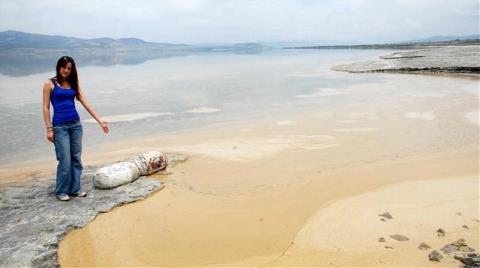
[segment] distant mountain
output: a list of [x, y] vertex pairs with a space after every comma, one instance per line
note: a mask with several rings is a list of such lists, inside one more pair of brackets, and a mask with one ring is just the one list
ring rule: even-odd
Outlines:
[[236, 43], [234, 44], [218, 45], [208, 46], [208, 45], [200, 47], [195, 48], [196, 51], [209, 52], [231, 52], [239, 54], [256, 54], [262, 52], [262, 51], [271, 49], [271, 47], [267, 46], [257, 43]]
[[86, 39], [57, 35], [48, 35], [9, 30], [0, 32], [0, 73], [16, 76], [20, 76], [47, 71], [52, 69], [51, 65], [61, 56], [66, 55], [72, 56], [80, 66], [96, 65], [105, 66], [119, 64], [138, 64], [153, 59], [178, 56], [184, 56], [195, 53], [220, 53], [253, 54], [262, 52], [265, 47], [256, 43], [247, 43], [213, 46], [195, 46], [183, 44], [148, 42], [137, 38], [98, 38]]
[[56, 35], [49, 35], [29, 33], [19, 31], [7, 30], [9, 31], [0, 32], [0, 49], [34, 48], [66, 49], [85, 48], [126, 48], [134, 46], [153, 48], [161, 48], [165, 49], [172, 48], [189, 48], [190, 46], [183, 44], [159, 43], [149, 42], [136, 38], [122, 38], [118, 39], [108, 38], [98, 38], [86, 39]]
[[460, 36], [432, 36], [427, 38], [405, 41], [405, 43], [420, 42], [442, 42], [446, 41], [465, 40], [471, 40], [480, 39], [480, 34], [474, 34], [476, 35]]

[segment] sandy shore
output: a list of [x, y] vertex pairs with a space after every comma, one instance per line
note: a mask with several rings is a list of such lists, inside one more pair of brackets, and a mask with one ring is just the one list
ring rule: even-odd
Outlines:
[[[445, 266], [458, 267], [459, 262], [445, 255], [441, 264], [428, 261], [428, 253], [460, 238], [478, 251], [479, 189], [478, 93], [471, 82], [460, 83], [444, 77], [446, 86], [429, 92], [427, 77], [423, 86], [411, 87], [408, 76], [399, 77], [400, 88], [363, 84], [348, 90], [360, 96], [359, 101], [333, 106], [328, 110], [273, 116], [268, 119], [232, 122], [208, 126], [202, 129], [169, 135], [152, 135], [84, 149], [84, 165], [113, 162], [143, 151], [155, 149], [188, 155], [188, 161], [169, 168], [170, 174], [150, 176], [165, 183], [165, 188], [145, 200], [126, 205], [99, 216], [84, 228], [71, 231], [59, 245], [59, 263], [63, 266], [325, 266]], [[52, 157], [1, 168], [0, 180], [3, 186], [56, 170]], [[305, 98], [340, 96], [346, 99], [354, 99], [347, 93], [330, 90], [300, 97]], [[394, 218], [383, 222], [378, 215], [387, 210]], [[407, 236], [410, 240], [401, 242], [391, 238], [395, 233]], [[417, 249], [422, 241], [431, 246], [430, 250]], [[437, 237], [437, 228], [446, 230], [445, 237]], [[383, 236], [387, 242], [377, 242]]]
[[[439, 266], [427, 258], [430, 252], [462, 237], [469, 245], [478, 250], [479, 190], [478, 124], [469, 113], [478, 113], [477, 97], [459, 90], [446, 97], [419, 92], [415, 95], [407, 92], [393, 104], [390, 100], [352, 106], [333, 111], [273, 117], [267, 120], [232, 123], [190, 133], [158, 137], [153, 136], [130, 142], [128, 150], [124, 144], [107, 146], [104, 150], [114, 155], [153, 147], [166, 151], [177, 151], [189, 155], [189, 161], [170, 168], [171, 174], [152, 176], [165, 182], [166, 187], [146, 200], [125, 206], [100, 216], [84, 228], [72, 231], [59, 245], [59, 262], [64, 266], [325, 266]], [[446, 255], [440, 265], [458, 268], [459, 262]], [[394, 218], [383, 222], [378, 215], [387, 210]], [[410, 240], [401, 242], [391, 238], [395, 233], [407, 236]], [[432, 248], [428, 250], [417, 249], [422, 241]], [[445, 237], [437, 237], [437, 228], [446, 230]], [[387, 242], [377, 242], [383, 236]]]
[[[148, 199], [100, 216], [85, 228], [73, 231], [60, 243], [59, 260], [62, 265], [101, 266], [139, 265], [144, 266], [184, 266], [188, 265], [253, 266], [263, 265], [286, 266], [376, 265], [436, 266], [427, 259], [428, 252], [418, 249], [418, 244], [423, 241], [435, 248], [462, 237], [473, 247], [478, 249], [478, 182], [476, 174], [476, 166], [472, 162], [473, 152], [464, 152], [446, 157], [431, 156], [426, 158], [373, 164], [325, 174], [307, 171], [313, 164], [296, 168], [292, 172], [299, 176], [292, 179], [289, 171], [278, 172], [279, 168], [286, 164], [280, 155], [269, 166], [259, 165], [254, 177], [238, 171], [238, 164], [207, 157], [196, 157], [176, 168], [165, 189]], [[403, 243], [394, 241], [387, 236], [398, 233], [408, 236], [411, 240]], [[383, 223], [378, 216], [388, 209], [395, 219]], [[447, 229], [447, 236], [438, 239], [435, 232], [439, 228]], [[382, 236], [388, 238], [386, 243], [376, 242]], [[271, 180], [270, 184], [261, 184], [265, 180]], [[273, 173], [277, 175], [276, 180], [271, 178]], [[458, 216], [454, 212], [461, 212], [463, 216]], [[465, 223], [470, 229], [462, 229]], [[386, 250], [385, 245], [393, 246]]]

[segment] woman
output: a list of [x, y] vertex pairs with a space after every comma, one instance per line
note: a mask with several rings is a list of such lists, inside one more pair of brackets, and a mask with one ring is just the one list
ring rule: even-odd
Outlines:
[[[87, 101], [79, 83], [75, 62], [71, 57], [63, 56], [58, 61], [56, 67], [56, 76], [46, 81], [43, 87], [43, 115], [46, 127], [47, 139], [55, 145], [55, 151], [58, 162], [57, 169], [55, 194], [57, 198], [62, 201], [69, 201], [71, 196], [85, 197], [88, 193], [80, 191], [80, 179], [83, 168], [81, 160], [83, 127], [82, 126], [79, 115], [75, 107], [74, 98], [81, 102], [85, 108], [100, 125], [105, 134], [109, 132], [108, 123], [98, 116]], [[51, 101], [54, 111], [52, 123], [50, 119], [50, 103]]]

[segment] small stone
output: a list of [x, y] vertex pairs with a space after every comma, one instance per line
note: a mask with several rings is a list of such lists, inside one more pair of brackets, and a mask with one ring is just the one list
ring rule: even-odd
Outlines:
[[480, 263], [480, 262], [473, 257], [459, 255], [455, 255], [454, 258], [454, 259], [458, 260], [464, 264], [470, 266], [478, 267], [478, 266]]
[[385, 218], [381, 218], [380, 220], [385, 222], [386, 221]]
[[422, 250], [426, 250], [431, 248], [429, 245], [423, 242], [419, 244], [418, 248]]
[[459, 251], [466, 252], [475, 252], [475, 249], [472, 248], [468, 246], [463, 247], [459, 248]]
[[378, 240], [378, 242], [386, 242], [386, 239], [384, 237], [380, 237]]
[[430, 261], [435, 261], [440, 262], [440, 261], [443, 257], [443, 255], [439, 252], [436, 250], [432, 251], [428, 256]]
[[398, 234], [394, 234], [396, 235], [391, 235], [390, 237], [398, 241], [405, 241], [409, 240], [409, 238], [405, 236]]
[[389, 246], [385, 246], [386, 249], [393, 249], [393, 247]]
[[437, 236], [441, 237], [445, 236], [446, 233], [445, 230], [444, 230], [441, 228], [440, 227], [437, 231]]
[[392, 219], [393, 218], [389, 212], [385, 212], [382, 214], [377, 215], [388, 219]]
[[470, 229], [469, 228], [467, 225], [462, 225], [462, 228], [466, 229]]
[[462, 216], [462, 213], [461, 212], [457, 212], [455, 213], [459, 216]]
[[457, 247], [453, 245], [450, 244], [446, 245], [442, 248], [441, 249], [442, 252], [446, 254], [450, 254], [450, 253], [458, 251], [458, 247]]
[[458, 247], [468, 246], [467, 245], [465, 241], [465, 239], [461, 238], [456, 241], [451, 243], [451, 245]]
[[468, 246], [463, 238], [461, 238], [456, 241], [450, 243], [444, 246], [441, 250], [443, 252], [448, 254], [454, 252], [473, 252], [476, 250]]

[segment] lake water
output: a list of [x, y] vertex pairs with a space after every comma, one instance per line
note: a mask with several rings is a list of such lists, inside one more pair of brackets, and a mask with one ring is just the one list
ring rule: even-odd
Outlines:
[[[338, 92], [357, 84], [374, 83], [383, 83], [386, 75], [370, 74], [353, 74], [331, 71], [332, 65], [374, 58], [390, 52], [377, 50], [282, 50], [278, 49], [255, 54], [231, 54], [227, 53], [199, 54], [150, 60], [136, 65], [78, 66], [79, 78], [87, 99], [98, 114], [110, 123], [110, 132], [107, 136], [79, 102], [75, 102], [84, 126], [83, 146], [88, 146], [156, 133], [166, 133], [208, 126], [208, 124], [256, 118], [264, 118], [274, 115], [295, 113], [318, 109], [326, 109], [340, 104]], [[14, 77], [0, 74], [0, 163], [5, 164], [19, 160], [25, 160], [54, 154], [54, 146], [46, 139], [42, 111], [42, 88], [44, 81], [54, 75], [54, 61], [50, 72]]]

